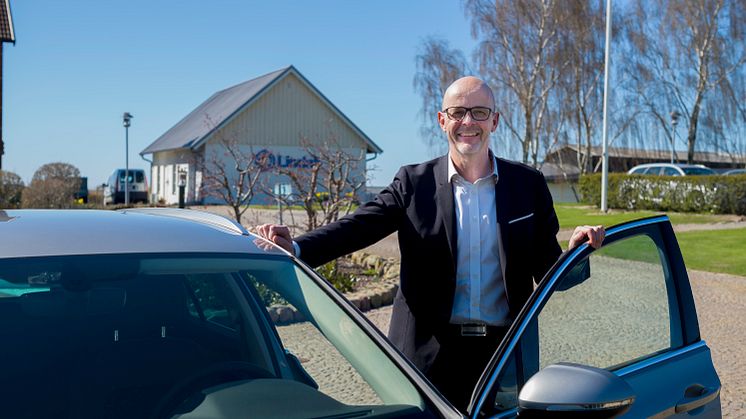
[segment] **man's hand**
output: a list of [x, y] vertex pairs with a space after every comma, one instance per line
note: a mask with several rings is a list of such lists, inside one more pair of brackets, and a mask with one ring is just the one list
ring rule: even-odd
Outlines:
[[289, 229], [286, 225], [268, 224], [264, 224], [257, 227], [257, 234], [281, 247], [290, 253], [294, 255], [295, 251], [292, 242], [292, 237]]
[[590, 246], [597, 249], [601, 247], [605, 234], [605, 230], [603, 226], [599, 225], [597, 226], [580, 226], [576, 227], [569, 241], [568, 249], [572, 249], [587, 241]]

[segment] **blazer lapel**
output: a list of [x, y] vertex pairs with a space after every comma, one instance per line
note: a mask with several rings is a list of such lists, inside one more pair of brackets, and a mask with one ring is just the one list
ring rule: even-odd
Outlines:
[[455, 266], [456, 244], [455, 219], [455, 212], [453, 198], [453, 192], [452, 187], [447, 178], [448, 166], [447, 155], [440, 159], [434, 168], [434, 173], [436, 178], [437, 188], [436, 192], [437, 200], [437, 207], [443, 220], [444, 227], [448, 241], [453, 266]]
[[498, 167], [498, 180], [495, 187], [496, 211], [496, 218], [500, 228], [502, 246], [507, 254], [510, 248], [509, 243], [507, 243], [508, 219], [510, 212], [511, 201], [509, 195], [507, 173], [505, 166], [500, 159], [496, 159]]

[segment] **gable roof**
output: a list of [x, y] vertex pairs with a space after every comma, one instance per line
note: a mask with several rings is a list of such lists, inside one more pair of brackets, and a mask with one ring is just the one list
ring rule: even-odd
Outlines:
[[[202, 145], [211, 135], [229, 122], [237, 115], [247, 108], [272, 87], [291, 73], [299, 79], [328, 106], [355, 132], [365, 140], [367, 147], [367, 152], [376, 153], [382, 153], [381, 149], [314, 86], [292, 66], [289, 66], [220, 91], [211, 96], [140, 153], [142, 155], [163, 151], [182, 148], [195, 149]], [[205, 122], [205, 116], [209, 116], [210, 120]]]
[[[608, 147], [608, 153], [609, 157], [621, 158], [656, 159], [668, 160], [670, 156], [670, 150], [630, 148], [620, 147]], [[695, 151], [694, 156], [694, 160], [699, 163], [746, 163], [746, 157], [717, 152], [701, 151]], [[546, 156], [551, 159], [551, 156], [564, 150], [569, 150], [574, 153], [578, 151], [577, 145], [569, 144], [561, 147]], [[601, 158], [602, 154], [602, 146], [591, 146], [591, 156]], [[677, 160], [686, 160], [687, 156], [686, 151], [675, 150], [675, 156]], [[585, 148], [580, 147], [580, 152], [585, 154]]]
[[11, 12], [10, 7], [9, 0], [0, 0], [0, 42], [11, 42], [15, 43], [15, 38], [13, 25]]

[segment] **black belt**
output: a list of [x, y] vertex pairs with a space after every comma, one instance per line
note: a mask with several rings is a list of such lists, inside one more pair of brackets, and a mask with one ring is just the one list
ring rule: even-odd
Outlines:
[[471, 337], [487, 337], [501, 335], [499, 336], [504, 336], [510, 326], [494, 326], [481, 323], [467, 323], [465, 324], [448, 324], [448, 335], [452, 337], [456, 336]]

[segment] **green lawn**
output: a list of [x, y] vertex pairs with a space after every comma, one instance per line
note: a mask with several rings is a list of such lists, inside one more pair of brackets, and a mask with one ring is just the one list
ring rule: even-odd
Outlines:
[[682, 232], [676, 234], [687, 268], [712, 272], [726, 273], [735, 275], [746, 276], [746, 229], [734, 229], [730, 230], [715, 230]]
[[[676, 234], [687, 268], [691, 269], [737, 275], [746, 277], [746, 229], [729, 229], [727, 230], [708, 230], [681, 232]], [[571, 229], [578, 225], [587, 224], [593, 225], [600, 224], [609, 226], [630, 220], [659, 214], [651, 211], [613, 211], [608, 214], [603, 214], [596, 208], [574, 204], [556, 204], [555, 207], [562, 229]], [[622, 242], [605, 250], [605, 255], [626, 259], [653, 262], [650, 258], [651, 253], [644, 249], [640, 249], [633, 243]], [[673, 225], [680, 224], [716, 223], [728, 220], [727, 216], [703, 214], [668, 213]], [[563, 248], [568, 244], [562, 243]]]
[[[651, 211], [630, 211], [612, 210], [607, 213], [603, 213], [598, 209], [592, 206], [588, 206], [577, 204], [555, 204], [555, 208], [560, 224], [560, 229], [571, 229], [579, 225], [603, 225], [607, 227], [626, 221], [661, 214], [663, 213]], [[727, 220], [728, 216], [721, 215], [701, 214], [679, 213], [666, 213], [671, 220], [672, 224], [713, 223], [721, 222]]]

